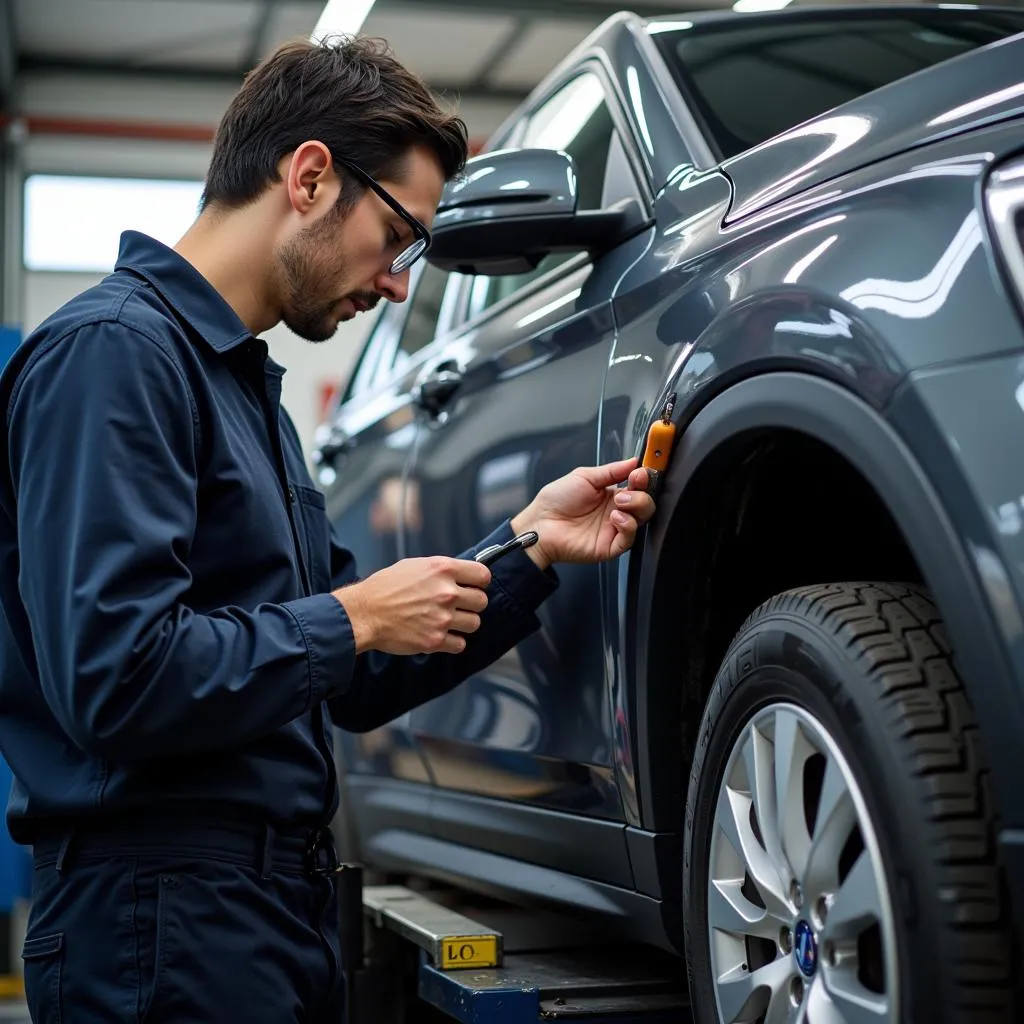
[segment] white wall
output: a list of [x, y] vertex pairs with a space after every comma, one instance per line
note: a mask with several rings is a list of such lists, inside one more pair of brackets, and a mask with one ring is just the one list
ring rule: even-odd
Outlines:
[[102, 275], [82, 273], [26, 272], [23, 279], [23, 330], [26, 335], [48, 316], [71, 298], [101, 280]]

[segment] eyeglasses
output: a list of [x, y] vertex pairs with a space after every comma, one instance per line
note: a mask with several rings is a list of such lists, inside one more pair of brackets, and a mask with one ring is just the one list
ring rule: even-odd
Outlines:
[[367, 186], [375, 192], [385, 203], [409, 225], [414, 235], [414, 241], [396, 257], [390, 265], [389, 272], [394, 277], [409, 269], [427, 250], [431, 243], [431, 235], [427, 228], [411, 214], [366, 172], [349, 160], [335, 158], [335, 162], [347, 168]]

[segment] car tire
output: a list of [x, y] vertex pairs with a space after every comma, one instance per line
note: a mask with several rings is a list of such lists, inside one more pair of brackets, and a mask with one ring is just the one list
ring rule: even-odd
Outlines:
[[804, 1021], [808, 1024], [1003, 1022], [1018, 1020], [1017, 955], [1004, 878], [998, 862], [994, 813], [982, 743], [935, 606], [923, 588], [885, 583], [843, 583], [800, 588], [772, 597], [748, 618], [730, 646], [705, 707], [690, 777], [684, 829], [684, 912], [687, 970], [697, 1023]]

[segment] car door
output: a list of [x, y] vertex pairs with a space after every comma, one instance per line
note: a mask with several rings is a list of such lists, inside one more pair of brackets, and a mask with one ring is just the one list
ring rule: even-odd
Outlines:
[[[628, 254], [617, 250], [592, 263], [585, 254], [549, 257], [532, 273], [506, 277], [478, 277], [467, 284], [462, 325], [425, 365], [421, 381], [448, 380], [439, 401], [426, 401], [417, 413], [417, 432], [408, 481], [420, 516], [407, 524], [408, 555], [457, 554], [523, 508], [544, 484], [596, 458], [602, 389], [615, 336], [609, 301], [619, 275], [646, 243], [634, 238]], [[445, 811], [462, 797], [490, 798], [610, 820], [623, 818], [613, 775], [613, 727], [602, 647], [600, 574], [594, 566], [559, 565], [560, 589], [539, 610], [542, 629], [455, 691], [412, 712], [412, 726], [435, 781], [435, 830], [446, 837], [468, 841], [465, 814]], [[563, 149], [576, 159], [580, 209], [604, 208], [629, 195], [646, 203], [626, 137], [598, 67], [587, 65], [538, 107], [518, 134], [517, 146]], [[473, 844], [505, 849], [511, 838], [507, 821], [473, 833]], [[542, 856], [534, 842], [529, 859]]]
[[[416, 431], [412, 396], [416, 361], [451, 318], [443, 296], [452, 276], [422, 262], [415, 267], [410, 278], [410, 298], [403, 304], [387, 304], [368, 338], [340, 400], [318, 432], [313, 458], [317, 482], [325, 496], [328, 515], [342, 544], [353, 552], [362, 578], [403, 558], [403, 525], [410, 512], [405, 497], [405, 469]], [[410, 734], [407, 715], [380, 729], [361, 736], [339, 736], [346, 773], [428, 782], [429, 776]]]

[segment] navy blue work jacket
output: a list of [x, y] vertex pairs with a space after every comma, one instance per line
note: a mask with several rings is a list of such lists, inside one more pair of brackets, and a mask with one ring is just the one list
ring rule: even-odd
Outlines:
[[[322, 497], [308, 474], [297, 433], [280, 404], [283, 371], [204, 277], [173, 250], [138, 232], [124, 233], [115, 272], [56, 312], [25, 340], [0, 377], [5, 436], [0, 489], [0, 747], [15, 776], [7, 823], [15, 840], [29, 843], [40, 819], [75, 820], [172, 802], [241, 810], [276, 825], [315, 826], [328, 822], [338, 803], [330, 723], [355, 732], [374, 728], [457, 685], [537, 629], [536, 608], [558, 583], [520, 551], [496, 563], [483, 623], [462, 654], [397, 659], [375, 652], [357, 657], [346, 611], [329, 591], [358, 578], [352, 556], [335, 540]], [[512, 536], [508, 522], [478, 546]]]

